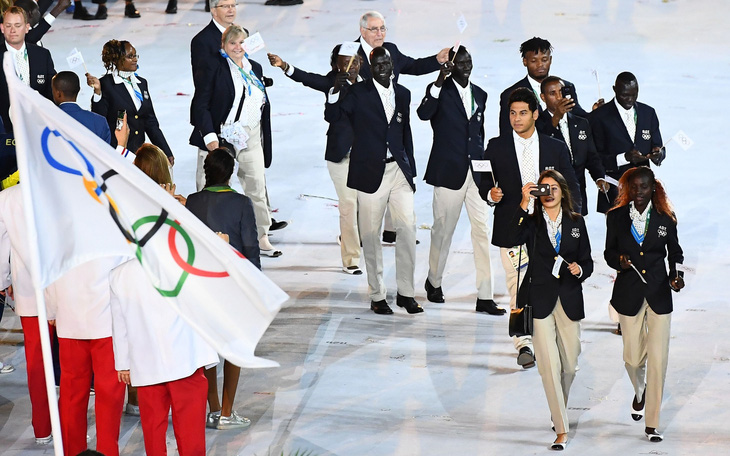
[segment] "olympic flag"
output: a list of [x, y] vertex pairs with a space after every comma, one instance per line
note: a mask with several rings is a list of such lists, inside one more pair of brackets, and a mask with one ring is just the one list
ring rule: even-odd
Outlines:
[[143, 266], [151, 282], [169, 305], [224, 358], [241, 367], [274, 367], [278, 363], [254, 356], [255, 347], [288, 296], [282, 290], [141, 171], [114, 151], [107, 144], [15, 77], [12, 59], [5, 59], [5, 72], [8, 82], [21, 182], [31, 243], [37, 245], [36, 286], [43, 289], [73, 267], [95, 258], [120, 255], [134, 256]]

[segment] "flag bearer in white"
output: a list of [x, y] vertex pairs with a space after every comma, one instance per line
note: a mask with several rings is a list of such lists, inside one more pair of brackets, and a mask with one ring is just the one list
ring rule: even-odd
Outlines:
[[89, 261], [71, 269], [45, 290], [45, 294], [48, 318], [52, 323], [54, 318], [59, 341], [61, 376], [59, 408], [65, 455], [74, 456], [87, 449], [87, 414], [90, 392], [89, 386], [93, 376], [95, 393], [96, 450], [108, 456], [119, 456], [120, 424], [126, 386], [119, 381], [115, 367], [112, 343], [112, 319], [110, 305], [109, 276], [110, 270], [125, 260], [119, 257], [109, 257]]
[[110, 279], [113, 326], [113, 341], [116, 367], [120, 380], [137, 388], [145, 449], [147, 456], [167, 455], [166, 434], [169, 410], [172, 406], [172, 423], [180, 455], [205, 455], [205, 426], [208, 383], [202, 369], [219, 363], [218, 354], [186, 323], [149, 282], [140, 263], [135, 259], [120, 265], [111, 272]]

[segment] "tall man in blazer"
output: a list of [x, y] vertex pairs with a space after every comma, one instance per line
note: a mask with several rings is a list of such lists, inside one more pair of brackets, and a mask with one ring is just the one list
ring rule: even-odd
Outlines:
[[[637, 78], [631, 72], [622, 72], [617, 76], [613, 89], [616, 97], [590, 114], [589, 121], [592, 129], [597, 150], [602, 159], [606, 174], [617, 182], [626, 170], [636, 166], [650, 166], [650, 161], [659, 166], [666, 156], [659, 128], [659, 123], [655, 110], [646, 104], [637, 102], [639, 88]], [[597, 211], [605, 213], [611, 208], [618, 193], [617, 187], [613, 184], [607, 193], [608, 199], [599, 194]]]
[[405, 308], [410, 314], [424, 312], [415, 300], [414, 280], [416, 232], [414, 201], [416, 167], [413, 152], [413, 145], [409, 119], [410, 91], [391, 80], [393, 72], [393, 62], [387, 48], [377, 46], [370, 54], [373, 78], [353, 85], [341, 100], [339, 92], [342, 78], [338, 78], [331, 92], [325, 111], [325, 119], [329, 122], [335, 122], [345, 116], [351, 123], [354, 135], [347, 186], [358, 190], [359, 223], [368, 280], [371, 310], [379, 314], [393, 314], [386, 300], [387, 292], [383, 278], [382, 251], [379, 236], [386, 207], [390, 209], [399, 240], [396, 244], [397, 305]]
[[[21, 8], [14, 6], [7, 9], [3, 16], [3, 22], [0, 27], [5, 40], [4, 45], [0, 45], [0, 63], [4, 61], [5, 53], [10, 53], [14, 60], [16, 75], [26, 84], [52, 101], [51, 79], [56, 73], [51, 55], [48, 50], [33, 44], [24, 42], [26, 35], [30, 29], [25, 11]], [[3, 65], [0, 65], [0, 116], [5, 127], [6, 132], [11, 133], [13, 128], [9, 113], [10, 103], [7, 83]]]
[[599, 198], [606, 199], [605, 193], [609, 187], [605, 179], [605, 172], [601, 159], [596, 150], [589, 122], [585, 118], [575, 115], [572, 111], [575, 106], [575, 101], [570, 97], [563, 97], [562, 88], [566, 86], [558, 76], [549, 76], [542, 81], [540, 97], [546, 105], [546, 109], [539, 115], [536, 125], [538, 132], [559, 140], [565, 143], [570, 153], [571, 162], [580, 186], [582, 206], [581, 215], [585, 216], [588, 212], [585, 171], [589, 171], [599, 190], [605, 194]]
[[444, 302], [441, 284], [453, 236], [461, 211], [461, 206], [465, 205], [471, 224], [471, 232], [476, 273], [477, 298], [476, 310], [496, 315], [504, 314], [505, 310], [497, 307], [493, 300], [492, 276], [489, 251], [489, 239], [487, 231], [488, 205], [480, 198], [478, 183], [481, 176], [472, 169], [471, 160], [482, 160], [484, 148], [484, 113], [488, 94], [469, 80], [473, 65], [471, 56], [465, 47], [459, 47], [457, 51], [450, 50], [448, 62], [444, 63], [435, 82], [427, 87], [426, 94], [417, 111], [419, 117], [423, 120], [430, 120], [433, 131], [433, 143], [425, 176], [426, 182], [434, 186], [433, 197], [433, 222], [429, 259], [429, 270], [425, 285], [428, 301], [440, 303]]
[[[538, 103], [534, 92], [527, 88], [517, 88], [509, 97], [509, 115], [512, 132], [490, 140], [485, 153], [485, 159], [490, 160], [493, 173], [491, 177], [482, 177], [480, 184], [480, 193], [490, 204], [495, 206], [492, 236], [492, 244], [500, 248], [501, 257], [510, 296], [510, 308], [516, 308], [516, 289], [518, 285], [518, 267], [520, 268], [520, 280], [524, 278], [525, 267], [518, 266], [525, 261], [512, 263], [511, 257], [519, 261], [521, 246], [514, 246], [511, 241], [510, 222], [522, 199], [522, 186], [528, 183], [536, 183], [540, 173], [547, 169], [557, 170], [565, 177], [572, 195], [574, 211], [579, 212], [581, 206], [579, 185], [570, 161], [569, 151], [564, 143], [537, 132], [535, 125], [538, 115]], [[517, 363], [525, 368], [534, 367], [535, 362], [530, 336], [513, 338], [514, 346], [519, 352]], [[534, 208], [532, 203], [529, 207], [530, 214]]]
[[[539, 100], [540, 84], [544, 78], [548, 77], [552, 61], [552, 54], [553, 48], [549, 41], [538, 37], [534, 37], [521, 44], [520, 49], [523, 64], [527, 70], [526, 76], [502, 92], [500, 96], [499, 135], [508, 134], [511, 129], [509, 113], [509, 95], [517, 88], [522, 87], [531, 89], [538, 98], [538, 110], [540, 114], [547, 107]], [[577, 95], [575, 95], [573, 113], [584, 118], [587, 114], [578, 103]], [[571, 88], [573, 94], [575, 94], [575, 88], [573, 84], [564, 80], [565, 85]], [[602, 104], [601, 99], [594, 106]]]
[[54, 101], [59, 107], [63, 111], [83, 125], [104, 141], [111, 144], [111, 132], [108, 123], [104, 117], [96, 113], [83, 109], [76, 103], [77, 97], [80, 90], [80, 81], [76, 73], [69, 71], [61, 71], [52, 78], [52, 90]]

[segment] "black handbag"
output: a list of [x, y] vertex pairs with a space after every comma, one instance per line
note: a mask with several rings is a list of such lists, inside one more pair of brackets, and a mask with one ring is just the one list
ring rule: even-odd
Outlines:
[[[516, 294], [517, 298], [516, 307], [518, 308], [510, 310], [509, 327], [509, 335], [515, 337], [531, 336], [533, 332], [533, 309], [529, 302], [529, 293], [531, 285], [531, 274], [528, 278], [528, 289], [526, 295], [527, 302], [521, 303], [519, 299], [520, 294], [519, 292], [521, 265], [521, 259], [522, 249], [520, 246], [520, 251], [518, 259], [518, 276], [516, 285], [517, 289]], [[534, 236], [533, 238], [533, 247], [534, 245]]]

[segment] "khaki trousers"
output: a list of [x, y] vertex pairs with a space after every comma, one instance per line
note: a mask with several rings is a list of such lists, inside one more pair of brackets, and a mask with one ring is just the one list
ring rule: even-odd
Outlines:
[[341, 241], [341, 255], [343, 267], [358, 266], [361, 254], [360, 239], [357, 220], [358, 209], [357, 200], [357, 191], [351, 188], [347, 187], [348, 172], [350, 159], [349, 154], [338, 163], [327, 161], [327, 165], [330, 176], [335, 188], [338, 198], [339, 221]]
[[554, 425], [556, 434], [566, 433], [570, 430], [566, 410], [570, 387], [574, 379], [579, 355], [581, 351], [580, 338], [580, 322], [571, 320], [564, 311], [559, 297], [551, 314], [545, 318], [533, 320], [533, 341], [538, 370], [540, 374]]
[[358, 224], [362, 241], [370, 297], [372, 301], [386, 300], [387, 291], [383, 278], [383, 261], [380, 234], [386, 207], [390, 210], [397, 238], [395, 246], [397, 292], [406, 297], [414, 297], [414, 279], [416, 240], [416, 219], [414, 209], [414, 198], [412, 189], [396, 162], [386, 164], [381, 184], [376, 192], [372, 194], [358, 191]]
[[[507, 289], [510, 295], [510, 309], [516, 309], [516, 300], [518, 274], [516, 270], [513, 266], [508, 253], [509, 248], [500, 247], [500, 256], [503, 268], [505, 272], [506, 283]], [[526, 336], [518, 337], [512, 336], [514, 346], [517, 351], [524, 347], [532, 347], [532, 336]], [[521, 285], [527, 270], [527, 266], [525, 266], [519, 274], [519, 281]]]
[[460, 189], [454, 190], [443, 187], [434, 187], [433, 194], [433, 215], [434, 221], [431, 233], [428, 280], [435, 287], [441, 286], [443, 276], [455, 229], [460, 217], [462, 205], [466, 206], [466, 210], [471, 224], [471, 235], [476, 273], [476, 285], [479, 299], [493, 299], [492, 276], [489, 248], [490, 242], [487, 226], [488, 207], [485, 201], [480, 197], [478, 188], [469, 172], [464, 183]]
[[646, 427], [658, 428], [661, 405], [668, 361], [669, 344], [671, 320], [671, 314], [658, 315], [650, 308], [645, 300], [641, 308], [636, 316], [619, 315], [624, 348], [623, 355], [626, 370], [631, 381], [637, 398], [641, 398], [646, 386], [645, 419]]

